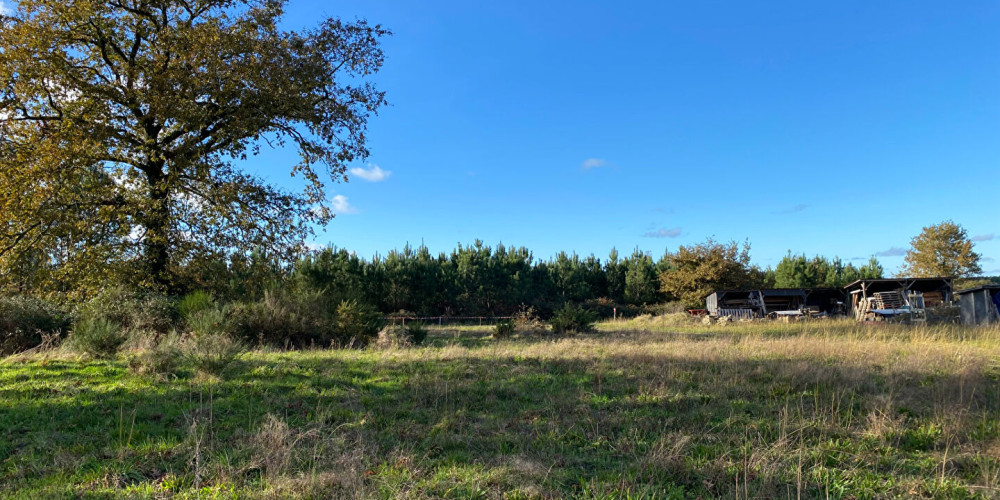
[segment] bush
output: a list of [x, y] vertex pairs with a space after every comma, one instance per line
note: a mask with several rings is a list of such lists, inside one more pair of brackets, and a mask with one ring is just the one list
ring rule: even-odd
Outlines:
[[581, 307], [567, 303], [562, 309], [558, 310], [550, 321], [554, 333], [579, 332], [588, 332], [593, 330], [593, 324], [597, 318], [596, 314]]
[[307, 346], [311, 344], [327, 345], [336, 337], [334, 317], [321, 292], [311, 291], [294, 293], [281, 291], [275, 292], [268, 291], [260, 301], [237, 305], [233, 310], [233, 328], [238, 338], [278, 347]]
[[498, 322], [495, 326], [493, 336], [499, 339], [504, 338], [508, 338], [514, 334], [515, 328], [515, 322], [511, 320], [506, 320]]
[[13, 354], [37, 347], [42, 344], [43, 335], [54, 336], [60, 335], [70, 327], [70, 321], [68, 315], [53, 304], [41, 300], [25, 297], [0, 297], [0, 357]]
[[178, 301], [176, 309], [180, 318], [186, 321], [193, 315], [205, 310], [210, 309], [216, 306], [215, 302], [211, 295], [204, 291], [196, 291], [186, 295]]
[[184, 356], [196, 370], [215, 375], [219, 375], [235, 361], [236, 357], [244, 351], [244, 346], [240, 341], [227, 334], [217, 332], [201, 335], [193, 335], [187, 339], [183, 345], [183, 352]]
[[382, 317], [375, 309], [368, 305], [360, 303], [355, 300], [341, 301], [336, 312], [336, 327], [337, 341], [342, 345], [358, 343], [364, 345], [377, 335], [384, 324]]
[[105, 318], [94, 318], [84, 317], [77, 322], [70, 337], [72, 346], [76, 350], [98, 358], [112, 358], [127, 339], [127, 335], [119, 325]]
[[407, 331], [411, 341], [415, 345], [421, 345], [425, 340], [428, 335], [428, 329], [422, 322], [414, 321], [407, 325]]
[[514, 314], [513, 322], [515, 331], [533, 333], [544, 332], [547, 328], [545, 322], [542, 320], [534, 307], [530, 307], [522, 306], [518, 312]]
[[234, 333], [234, 328], [232, 315], [233, 307], [228, 305], [220, 306], [213, 305], [208, 308], [200, 310], [191, 314], [187, 319], [187, 326], [189, 331], [196, 336], [200, 336], [218, 333], [229, 335]]
[[183, 358], [182, 344], [178, 333], [172, 333], [161, 338], [159, 342], [133, 356], [129, 360], [129, 366], [132, 371], [138, 374], [169, 375], [176, 373]]
[[81, 306], [77, 312], [78, 317], [92, 319], [103, 319], [116, 324], [126, 331], [137, 331], [141, 330], [157, 332], [161, 334], [166, 333], [176, 324], [177, 318], [176, 305], [173, 300], [165, 296], [141, 292], [131, 292], [121, 288], [114, 288], [106, 290]]

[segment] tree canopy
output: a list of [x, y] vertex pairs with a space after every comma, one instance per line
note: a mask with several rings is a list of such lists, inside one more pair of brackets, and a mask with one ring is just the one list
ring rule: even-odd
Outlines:
[[910, 248], [905, 255], [903, 273], [915, 277], [966, 277], [979, 274], [982, 270], [979, 264], [980, 255], [973, 251], [973, 245], [964, 227], [949, 220], [922, 229], [921, 233], [912, 239]]
[[[384, 63], [379, 40], [389, 32], [377, 25], [326, 18], [313, 29], [297, 31], [279, 29], [284, 0], [113, 0], [98, 2], [18, 0], [17, 11], [0, 20], [0, 269], [48, 268], [61, 280], [72, 274], [131, 267], [125, 275], [145, 274], [150, 284], [172, 286], [176, 267], [203, 255], [228, 256], [261, 249], [291, 257], [314, 224], [324, 224], [334, 216], [326, 205], [325, 184], [344, 179], [348, 163], [367, 156], [365, 131], [368, 119], [385, 103], [384, 94], [367, 79]], [[301, 191], [285, 191], [241, 169], [239, 161], [258, 153], [260, 145], [291, 146], [300, 154], [298, 164], [268, 167], [303, 178]]]
[[687, 305], [693, 307], [702, 307], [706, 296], [716, 290], [731, 289], [749, 289], [764, 286], [764, 272], [750, 263], [749, 243], [745, 242], [741, 247], [737, 242], [719, 243], [710, 238], [705, 243], [689, 246], [680, 246], [677, 252], [668, 254], [665, 258], [671, 270], [660, 273], [661, 290], [682, 301]]

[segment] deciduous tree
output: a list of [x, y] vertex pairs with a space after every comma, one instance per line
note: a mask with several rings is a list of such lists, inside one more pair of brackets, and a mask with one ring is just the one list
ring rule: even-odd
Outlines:
[[973, 251], [973, 245], [964, 227], [949, 220], [936, 225], [924, 227], [921, 233], [911, 240], [911, 247], [905, 255], [903, 273], [915, 277], [966, 277], [982, 273], [979, 263], [980, 255]]
[[668, 261], [670, 270], [660, 274], [661, 289], [664, 293], [679, 299], [690, 307], [703, 307], [705, 297], [717, 289], [744, 289], [763, 286], [763, 271], [750, 264], [749, 243], [745, 243], [741, 246], [734, 241], [727, 243], [718, 243], [710, 238], [704, 243], [691, 246], [681, 246], [676, 253], [669, 254], [665, 257]]
[[[325, 202], [324, 184], [343, 178], [347, 163], [366, 156], [366, 121], [385, 103], [384, 95], [367, 80], [384, 63], [379, 41], [388, 31], [374, 24], [324, 19], [313, 29], [298, 31], [279, 29], [284, 0], [120, 0], [96, 1], [18, 0], [16, 12], [0, 20], [0, 259], [40, 252], [53, 256], [58, 242], [66, 243], [75, 257], [93, 261], [138, 259], [152, 284], [171, 285], [171, 268], [201, 253], [235, 254], [260, 249], [290, 254], [315, 224], [324, 224], [333, 217]], [[239, 161], [255, 154], [261, 145], [291, 146], [301, 157], [295, 165], [268, 166], [272, 171], [301, 176], [305, 188], [287, 192], [240, 168]]]

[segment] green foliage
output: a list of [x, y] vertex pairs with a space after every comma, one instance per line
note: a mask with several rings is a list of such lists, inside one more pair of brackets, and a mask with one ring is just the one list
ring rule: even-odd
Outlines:
[[152, 331], [160, 333], [167, 333], [176, 324], [177, 314], [174, 301], [167, 297], [155, 293], [130, 291], [123, 288], [109, 288], [82, 305], [76, 313], [80, 318], [105, 319], [118, 325], [126, 331]]
[[597, 315], [578, 305], [567, 303], [564, 307], [557, 311], [550, 321], [554, 333], [580, 332], [581, 333], [593, 331], [595, 322], [597, 321]]
[[[158, 287], [175, 287], [176, 269], [205, 255], [245, 253], [262, 246], [291, 258], [315, 223], [324, 224], [333, 217], [325, 203], [325, 184], [343, 178], [348, 163], [366, 157], [366, 121], [385, 103], [384, 95], [368, 80], [384, 62], [379, 40], [389, 31], [362, 21], [321, 20], [315, 28], [288, 32], [282, 20], [284, 1], [185, 2], [178, 0], [134, 3], [22, 0], [15, 12], [1, 17], [0, 37], [0, 174], [0, 270], [11, 260], [45, 262], [37, 257], [56, 253], [57, 278], [106, 283], [130, 277]], [[235, 162], [257, 153], [262, 141], [296, 149], [302, 161], [283, 167], [306, 181], [301, 192], [288, 192], [241, 171]], [[135, 226], [144, 230], [138, 239], [130, 233]], [[143, 258], [134, 260], [137, 245]]]
[[176, 309], [180, 318], [186, 321], [189, 317], [201, 311], [215, 307], [215, 301], [208, 292], [199, 290], [188, 294], [181, 298], [177, 303]]
[[639, 306], [655, 302], [657, 298], [658, 285], [656, 272], [652, 258], [648, 255], [636, 249], [626, 263], [624, 297], [627, 304]]
[[107, 358], [114, 357], [127, 339], [127, 335], [125, 331], [120, 325], [109, 319], [100, 317], [83, 317], [75, 324], [70, 338], [71, 346], [76, 350], [96, 358]]
[[60, 335], [68, 329], [70, 322], [68, 315], [54, 304], [38, 299], [20, 296], [0, 297], [0, 357], [24, 351], [39, 346], [43, 339], [42, 335]]
[[671, 270], [660, 274], [661, 289], [669, 295], [682, 301], [691, 308], [704, 307], [704, 298], [715, 290], [730, 289], [743, 289], [761, 287], [764, 282], [764, 272], [750, 264], [749, 243], [745, 242], [742, 247], [734, 241], [729, 243], [718, 243], [709, 238], [706, 242], [692, 246], [681, 246], [677, 252], [668, 254], [665, 257]]
[[183, 344], [183, 356], [198, 371], [214, 375], [221, 375], [227, 369], [245, 349], [242, 343], [231, 335], [220, 332], [189, 336]]
[[237, 305], [233, 310], [234, 327], [237, 337], [252, 342], [279, 347], [303, 347], [311, 345], [328, 345], [335, 337], [334, 317], [331, 313], [329, 305], [321, 292], [314, 290], [297, 291], [278, 290], [266, 292], [261, 300]]
[[774, 286], [780, 288], [814, 288], [821, 287], [838, 288], [850, 283], [859, 279], [869, 279], [882, 278], [883, 269], [875, 257], [871, 258], [867, 264], [858, 268], [849, 263], [844, 265], [840, 258], [836, 257], [832, 260], [818, 255], [809, 260], [803, 255], [792, 255], [790, 251], [773, 270]]
[[426, 339], [428, 335], [428, 329], [422, 322], [416, 321], [412, 321], [406, 325], [408, 334], [414, 346], [415, 345], [421, 345]]
[[515, 322], [512, 320], [504, 320], [500, 321], [495, 325], [493, 335], [494, 338], [502, 339], [511, 337], [515, 331]]
[[921, 233], [911, 240], [911, 248], [906, 252], [903, 274], [915, 277], [969, 277], [983, 272], [979, 263], [981, 256], [973, 250], [973, 244], [964, 228], [950, 220], [936, 225], [924, 227]]
[[190, 332], [196, 336], [201, 336], [219, 333], [229, 335], [234, 333], [235, 327], [233, 314], [233, 307], [229, 305], [222, 306], [213, 306], [199, 311], [190, 315], [187, 320], [187, 325]]
[[384, 322], [380, 314], [372, 307], [353, 300], [340, 302], [336, 310], [336, 318], [335, 322], [337, 338], [335, 340], [342, 345], [366, 344], [377, 335], [380, 329], [384, 326]]

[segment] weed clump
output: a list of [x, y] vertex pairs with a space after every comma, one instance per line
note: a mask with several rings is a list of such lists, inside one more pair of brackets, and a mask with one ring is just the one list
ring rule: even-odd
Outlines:
[[129, 358], [129, 367], [132, 372], [141, 375], [169, 376], [177, 373], [183, 360], [184, 355], [182, 342], [179, 334], [173, 333], [163, 337], [157, 342]]
[[406, 347], [413, 345], [412, 340], [407, 328], [399, 325], [390, 325], [380, 329], [376, 337], [375, 344], [376, 348], [384, 349]]
[[97, 318], [85, 317], [76, 323], [70, 338], [72, 347], [76, 350], [97, 358], [107, 358], [114, 357], [122, 345], [128, 338], [126, 333], [120, 325], [106, 318]]

